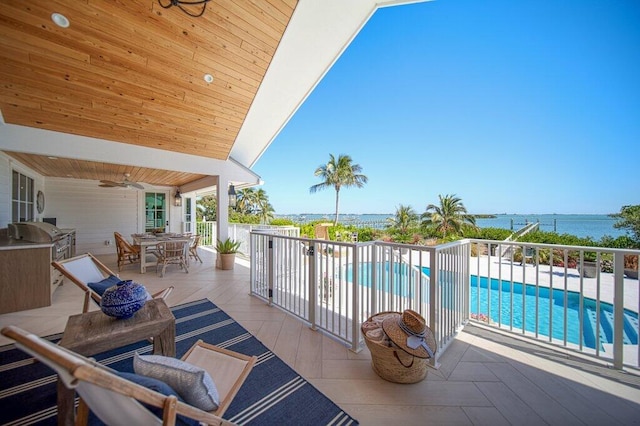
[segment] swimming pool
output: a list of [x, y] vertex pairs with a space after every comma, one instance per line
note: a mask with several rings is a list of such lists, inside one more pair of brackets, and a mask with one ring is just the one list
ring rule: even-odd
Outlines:
[[[566, 303], [564, 290], [537, 287], [538, 298], [536, 298], [536, 286], [528, 284], [524, 286], [524, 298], [522, 283], [513, 282], [513, 301], [511, 294], [511, 282], [492, 278], [490, 291], [488, 291], [488, 278], [471, 275], [470, 314], [488, 315], [488, 300], [490, 300], [491, 312], [489, 316], [490, 320], [508, 327], [511, 326], [534, 334], [536, 327], [536, 300], [538, 309], [537, 317], [539, 334], [549, 336], [551, 323], [551, 334], [554, 339], [564, 340], [565, 304], [566, 306], [567, 342], [579, 344], [581, 333], [584, 346], [595, 349], [596, 345], [596, 330], [600, 334], [600, 344], [613, 343], [613, 306], [608, 303], [600, 302], [600, 321], [597, 325], [597, 307], [595, 299], [583, 298], [583, 326], [580, 330], [580, 296], [579, 292], [567, 291]], [[638, 314], [625, 309], [624, 316], [624, 344], [638, 344]]]
[[[613, 343], [613, 307], [610, 303], [599, 302], [599, 325], [596, 300], [583, 297], [583, 324], [580, 328], [580, 293], [567, 290], [565, 299], [565, 291], [527, 284], [502, 280], [492, 278], [489, 291], [489, 278], [471, 275], [470, 284], [470, 315], [485, 315], [492, 322], [516, 329], [523, 329], [527, 332], [535, 333], [537, 324], [538, 335], [550, 336], [561, 341], [565, 341], [565, 310], [566, 312], [566, 342], [579, 345], [581, 335], [583, 346], [595, 349], [597, 341], [595, 332], [599, 333], [601, 344]], [[405, 297], [413, 297], [414, 289], [406, 284], [410, 269], [404, 264], [395, 264], [391, 274], [388, 265], [378, 265], [377, 276], [393, 274], [394, 279], [393, 294]], [[624, 316], [624, 328], [623, 332], [624, 344], [638, 344], [638, 314], [625, 309]], [[359, 279], [365, 285], [370, 286], [369, 272], [371, 268], [369, 264], [361, 264]], [[422, 267], [423, 274], [429, 276], [429, 268]], [[347, 279], [351, 282], [352, 270], [347, 270]], [[389, 291], [389, 281], [382, 285], [384, 290]]]

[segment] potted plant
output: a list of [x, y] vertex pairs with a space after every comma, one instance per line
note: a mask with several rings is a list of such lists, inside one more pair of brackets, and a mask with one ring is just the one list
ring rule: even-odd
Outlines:
[[220, 269], [227, 270], [233, 269], [235, 262], [235, 257], [236, 253], [239, 253], [240, 242], [228, 238], [223, 241], [217, 239], [216, 250], [218, 253], [219, 261], [219, 265]]
[[595, 252], [589, 252], [585, 251], [583, 254], [583, 267], [581, 270], [581, 266], [578, 262], [577, 268], [581, 273], [583, 277], [588, 278], [595, 278], [597, 275], [597, 256]]

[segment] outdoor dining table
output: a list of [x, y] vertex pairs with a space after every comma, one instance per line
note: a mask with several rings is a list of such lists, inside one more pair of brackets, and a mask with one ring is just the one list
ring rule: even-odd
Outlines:
[[148, 249], [156, 247], [158, 243], [164, 241], [179, 242], [183, 242], [187, 243], [184, 250], [188, 250], [188, 244], [191, 240], [193, 236], [173, 235], [160, 235], [146, 234], [142, 235], [136, 234], [132, 234], [133, 241], [134, 245], [140, 246], [140, 273], [142, 274], [146, 273], [147, 266], [153, 266], [157, 264], [156, 260], [149, 262], [147, 260]]

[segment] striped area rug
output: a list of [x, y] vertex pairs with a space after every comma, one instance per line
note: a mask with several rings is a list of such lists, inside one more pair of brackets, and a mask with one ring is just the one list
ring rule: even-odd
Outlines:
[[[257, 425], [358, 425], [357, 421], [351, 417], [288, 366], [241, 326], [209, 300], [204, 299], [172, 308], [176, 321], [176, 347], [177, 357], [181, 357], [198, 339], [245, 354], [258, 356], [258, 361], [223, 417], [238, 424]], [[41, 363], [33, 363], [29, 357], [12, 345], [0, 347], [0, 425], [56, 424], [56, 376], [51, 369]], [[93, 356], [100, 362], [117, 370], [131, 372], [133, 353], [150, 354], [153, 348], [146, 340], [141, 342]], [[46, 337], [52, 341], [60, 340], [61, 334]]]

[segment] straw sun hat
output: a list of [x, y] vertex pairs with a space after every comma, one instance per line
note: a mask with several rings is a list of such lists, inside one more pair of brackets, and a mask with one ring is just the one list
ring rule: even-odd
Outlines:
[[389, 316], [384, 320], [382, 325], [384, 331], [392, 342], [406, 352], [420, 358], [428, 358], [432, 357], [436, 350], [436, 342], [432, 330], [427, 326], [424, 318], [416, 312], [412, 310], [405, 310], [402, 314], [398, 313]]

